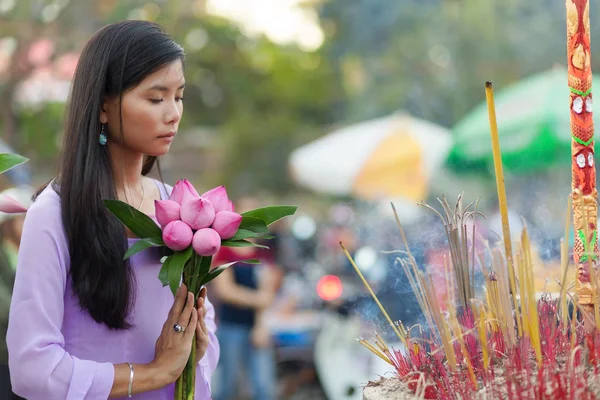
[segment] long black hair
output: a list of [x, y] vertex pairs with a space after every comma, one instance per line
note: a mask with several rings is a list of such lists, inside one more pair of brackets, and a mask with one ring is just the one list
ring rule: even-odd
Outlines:
[[[99, 145], [99, 136], [101, 132], [100, 116], [104, 101], [108, 98], [118, 96], [121, 100], [124, 93], [138, 85], [148, 75], [177, 60], [184, 62], [184, 49], [173, 41], [159, 25], [145, 21], [124, 21], [106, 26], [94, 34], [81, 53], [73, 82], [69, 101], [62, 160], [57, 180], [54, 187], [61, 197], [62, 218], [69, 246], [70, 258], [70, 272], [74, 294], [78, 297], [80, 307], [88, 312], [94, 320], [112, 329], [126, 329], [131, 326], [128, 317], [133, 303], [134, 283], [129, 263], [123, 260], [127, 245], [125, 226], [105, 209], [103, 199], [116, 199], [116, 191], [108, 146]], [[144, 163], [142, 174], [148, 174], [157, 163], [157, 157], [147, 157]]]

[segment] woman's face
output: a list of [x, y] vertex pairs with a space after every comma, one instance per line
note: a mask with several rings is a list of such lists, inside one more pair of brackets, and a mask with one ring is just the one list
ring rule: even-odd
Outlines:
[[[177, 132], [183, 111], [183, 104], [182, 100], [185, 83], [182, 61], [178, 60], [147, 76], [140, 84], [123, 94], [121, 107], [119, 109], [119, 98], [111, 98], [106, 100], [101, 115], [101, 123], [108, 124], [109, 144], [116, 144], [131, 152], [154, 156], [160, 156], [167, 153]], [[122, 124], [123, 132], [121, 132], [120, 111], [122, 112]]]

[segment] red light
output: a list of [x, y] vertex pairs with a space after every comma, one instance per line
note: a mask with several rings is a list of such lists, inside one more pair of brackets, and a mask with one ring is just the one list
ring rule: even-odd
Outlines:
[[343, 291], [343, 286], [341, 280], [336, 276], [332, 275], [328, 275], [323, 277], [318, 281], [316, 289], [318, 296], [322, 299], [326, 301], [331, 301], [336, 299], [340, 297]]

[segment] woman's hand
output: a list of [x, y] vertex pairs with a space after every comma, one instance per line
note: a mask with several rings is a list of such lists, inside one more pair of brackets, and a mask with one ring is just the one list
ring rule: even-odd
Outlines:
[[[198, 314], [194, 307], [194, 297], [192, 293], [187, 291], [186, 285], [181, 285], [176, 294], [174, 302], [155, 347], [155, 357], [151, 364], [159, 371], [166, 381], [165, 385], [175, 382], [182, 372], [188, 360], [191, 351], [194, 333], [198, 324]], [[175, 324], [180, 326], [185, 330], [176, 332], [174, 328]]]
[[200, 294], [197, 301], [197, 314], [196, 337], [196, 361], [197, 363], [202, 359], [206, 352], [208, 348], [209, 342], [209, 333], [207, 327], [205, 323], [205, 318], [207, 311], [205, 306], [207, 291], [206, 287], [201, 289]]

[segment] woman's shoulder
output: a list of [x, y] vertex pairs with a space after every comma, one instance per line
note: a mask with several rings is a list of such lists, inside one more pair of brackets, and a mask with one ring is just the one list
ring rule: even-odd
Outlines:
[[61, 207], [61, 200], [59, 195], [53, 186], [49, 185], [39, 193], [27, 211], [25, 217], [25, 221], [23, 229], [23, 236], [30, 238], [34, 237], [36, 241], [41, 237], [39, 235], [52, 237], [55, 242], [62, 242], [66, 240], [63, 225]]
[[53, 186], [50, 184], [38, 194], [28, 210], [26, 216], [33, 215], [37, 217], [44, 217], [48, 218], [57, 217], [60, 222], [61, 210], [61, 203], [59, 195]]

